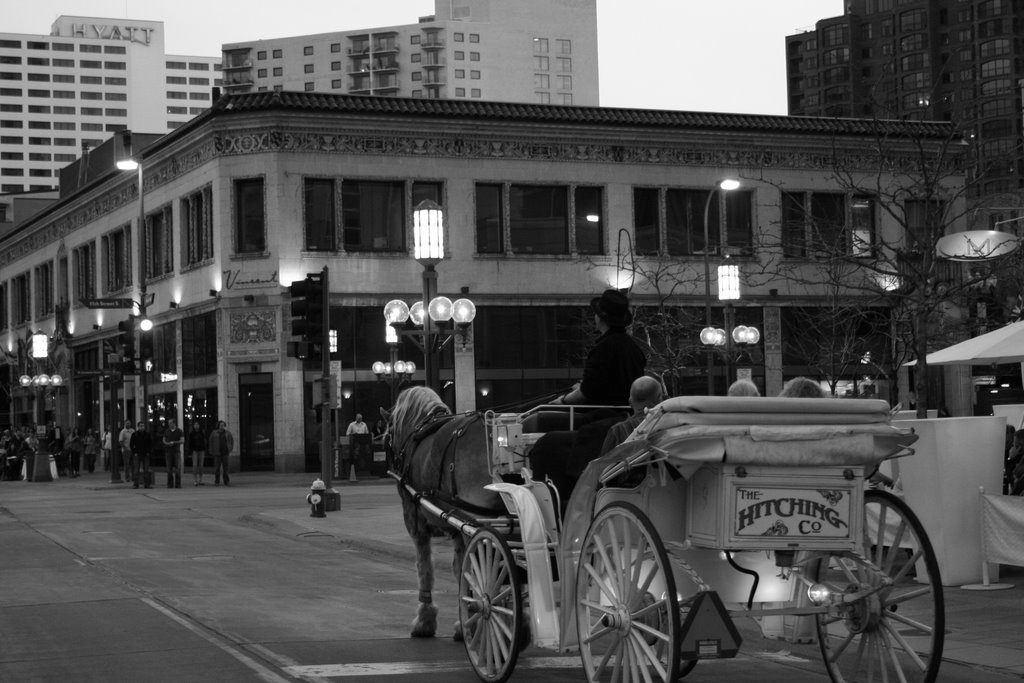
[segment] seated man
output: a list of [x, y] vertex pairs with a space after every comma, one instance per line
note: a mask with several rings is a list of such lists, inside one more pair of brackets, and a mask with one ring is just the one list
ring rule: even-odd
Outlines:
[[[646, 416], [646, 411], [664, 401], [664, 392], [661, 383], [653, 377], [643, 376], [635, 380], [631, 385], [629, 402], [633, 412], [630, 417], [611, 426], [608, 431], [600, 451], [599, 455], [603, 455], [624, 441], [643, 420]], [[583, 463], [577, 474], [581, 473], [587, 463]]]
[[634, 380], [630, 389], [630, 404], [633, 410], [633, 416], [627, 418], [622, 411], [609, 408], [596, 410], [581, 417], [578, 428], [572, 431], [566, 430], [548, 432], [537, 441], [530, 453], [530, 466], [535, 480], [550, 479], [558, 491], [564, 509], [576, 481], [589, 462], [602, 453], [611, 429], [623, 425], [619, 430], [621, 434], [615, 444], [626, 438], [643, 418], [646, 407], [658, 404], [662, 399], [663, 393], [661, 383], [653, 377], [642, 376]]

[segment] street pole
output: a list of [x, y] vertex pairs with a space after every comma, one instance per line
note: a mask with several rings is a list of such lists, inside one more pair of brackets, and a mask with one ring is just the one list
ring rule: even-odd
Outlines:
[[[705, 204], [703, 218], [703, 231], [704, 237], [703, 260], [705, 279], [705, 327], [712, 327], [710, 269], [710, 263], [709, 254], [710, 250], [709, 237], [709, 211], [712, 199], [717, 193], [717, 189], [710, 190]], [[713, 350], [709, 349], [707, 353], [706, 365], [707, 379], [707, 396], [714, 396], [714, 379], [713, 375], [714, 367]]]
[[423, 274], [424, 335], [423, 339], [424, 355], [424, 371], [425, 385], [439, 394], [441, 390], [440, 383], [439, 360], [435, 354], [435, 346], [433, 336], [433, 324], [429, 312], [429, 304], [437, 296], [437, 273], [433, 264], [425, 264]]
[[[139, 158], [137, 179], [139, 199], [138, 203], [139, 249], [140, 299], [139, 303], [140, 315], [140, 323], [147, 319], [146, 247], [146, 237], [143, 174], [143, 164]], [[141, 353], [143, 347], [142, 338], [143, 332], [140, 325], [136, 342], [136, 354], [139, 355], [138, 372], [142, 420], [147, 433], [149, 430], [149, 423], [147, 393], [146, 372]]]
[[340, 509], [340, 493], [332, 487], [333, 463], [333, 443], [331, 439], [331, 419], [332, 411], [330, 403], [330, 385], [331, 381], [330, 370], [330, 291], [328, 266], [322, 268], [321, 337], [321, 395], [323, 402], [321, 406], [321, 444], [320, 448], [321, 470], [321, 478], [325, 486], [325, 511], [336, 511]]

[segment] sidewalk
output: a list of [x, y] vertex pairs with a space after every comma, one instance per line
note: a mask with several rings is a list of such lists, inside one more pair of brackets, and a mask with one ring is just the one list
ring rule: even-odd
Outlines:
[[[325, 518], [313, 518], [305, 497], [316, 474], [245, 473], [231, 474], [231, 488], [214, 489], [210, 484], [205, 487], [211, 494], [251, 496], [254, 489], [295, 488], [295, 504], [284, 507], [271, 507], [259, 512], [260, 519], [291, 535], [329, 535], [344, 544], [410, 562], [414, 561], [413, 546], [405, 530], [394, 480], [387, 478], [366, 478], [358, 481], [334, 480], [332, 485], [340, 494], [342, 510], [327, 513]], [[944, 588], [946, 615], [946, 635], [943, 659], [1019, 678], [1024, 677], [1024, 630], [1021, 626], [1024, 612], [1024, 568], [1002, 565], [999, 582], [1013, 584], [1009, 590], [970, 591], [954, 586]], [[109, 484], [109, 473], [98, 472], [51, 483], [6, 483], [5, 486], [39, 487], [48, 491], [58, 487], [93, 489], [125, 488], [133, 493], [129, 484]], [[450, 572], [452, 557], [451, 543], [434, 543], [434, 564], [438, 571]], [[160, 471], [157, 477], [158, 489], [162, 479]]]

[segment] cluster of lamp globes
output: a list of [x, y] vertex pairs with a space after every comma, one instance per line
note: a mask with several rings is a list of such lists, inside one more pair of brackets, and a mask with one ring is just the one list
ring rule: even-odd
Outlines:
[[[732, 339], [737, 344], [756, 344], [760, 339], [760, 332], [756, 327], [743, 325], [739, 325], [732, 330]], [[727, 340], [726, 332], [723, 328], [706, 327], [701, 330], [700, 337], [701, 343], [710, 346], [721, 346], [725, 344]]]
[[454, 301], [444, 296], [437, 296], [430, 301], [429, 305], [425, 307], [422, 301], [417, 301], [410, 307], [402, 300], [391, 300], [384, 306], [384, 316], [389, 326], [403, 325], [409, 320], [418, 327], [423, 327], [427, 314], [433, 322], [443, 325], [452, 320], [456, 326], [465, 327], [472, 323], [476, 315], [476, 306], [470, 299], [462, 298]]

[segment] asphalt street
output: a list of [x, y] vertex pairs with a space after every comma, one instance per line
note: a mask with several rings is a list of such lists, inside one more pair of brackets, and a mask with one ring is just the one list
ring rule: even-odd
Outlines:
[[[435, 557], [440, 625], [437, 639], [410, 639], [407, 633], [417, 601], [412, 546], [404, 532], [397, 495], [389, 479], [338, 483], [342, 510], [314, 518], [304, 499], [314, 475], [242, 473], [232, 476], [232, 486], [138, 489], [109, 483], [107, 473], [48, 483], [0, 482], [0, 681], [347, 681], [402, 680], [458, 682], [477, 681], [460, 643], [452, 642], [455, 586], [450, 570], [451, 546], [440, 542]], [[947, 651], [960, 652], [944, 663], [939, 681], [997, 682], [1024, 676], [1023, 648], [1000, 647], [999, 662], [969, 655], [995, 642], [994, 634], [1019, 621], [1023, 590], [1014, 589], [1001, 595], [951, 596]], [[686, 680], [827, 682], [816, 647], [765, 639], [743, 619], [737, 625], [745, 640], [737, 659], [703, 662]], [[530, 647], [523, 653], [512, 679], [516, 681], [584, 681], [578, 657]]]

